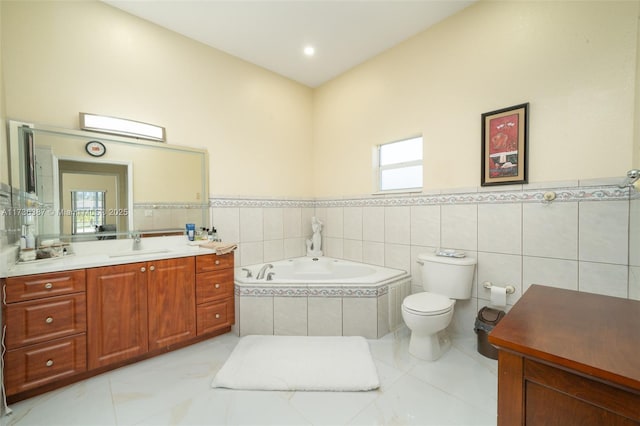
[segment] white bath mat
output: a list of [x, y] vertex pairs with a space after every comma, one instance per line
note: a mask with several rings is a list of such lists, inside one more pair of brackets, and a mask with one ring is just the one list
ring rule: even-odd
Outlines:
[[213, 379], [212, 387], [249, 390], [274, 390], [341, 391], [363, 391], [376, 389], [380, 386], [376, 368], [371, 355], [368, 343], [362, 336], [262, 336], [252, 335], [242, 337], [229, 358]]

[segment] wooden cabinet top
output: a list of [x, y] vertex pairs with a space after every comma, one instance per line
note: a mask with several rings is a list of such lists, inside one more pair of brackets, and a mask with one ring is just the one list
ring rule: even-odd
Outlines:
[[532, 285], [489, 335], [489, 341], [500, 348], [551, 363], [574, 371], [589, 377], [635, 390], [640, 392], [640, 301], [619, 298], [536, 285]]

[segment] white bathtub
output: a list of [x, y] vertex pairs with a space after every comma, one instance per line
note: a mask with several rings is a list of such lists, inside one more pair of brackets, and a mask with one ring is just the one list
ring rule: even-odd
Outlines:
[[[406, 271], [325, 257], [314, 258], [304, 257], [270, 263], [272, 267], [267, 270], [264, 278], [257, 280], [258, 271], [265, 265], [253, 265], [236, 268], [235, 275], [236, 317], [235, 331], [241, 336], [253, 334], [298, 335], [359, 335], [369, 338], [379, 338], [402, 324], [401, 305], [403, 298], [410, 293], [410, 276]], [[251, 277], [247, 276], [247, 270], [251, 271]]]

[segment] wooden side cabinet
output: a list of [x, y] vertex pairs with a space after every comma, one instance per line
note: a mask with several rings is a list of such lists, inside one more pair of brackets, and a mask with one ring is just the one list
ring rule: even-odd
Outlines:
[[222, 255], [205, 255], [196, 257], [196, 293], [197, 315], [197, 334], [201, 335], [213, 332], [233, 325], [235, 321], [234, 300], [234, 253]]
[[11, 395], [39, 387], [86, 371], [86, 315], [85, 270], [59, 272], [6, 278], [3, 283], [3, 322], [6, 326], [6, 334], [4, 343], [6, 347], [4, 374], [6, 394]]
[[498, 364], [498, 425], [557, 426], [575, 425], [586, 426], [621, 426], [640, 425], [640, 358], [637, 353], [640, 348], [640, 302], [636, 301], [548, 287], [533, 285], [489, 335], [489, 341], [499, 347]]

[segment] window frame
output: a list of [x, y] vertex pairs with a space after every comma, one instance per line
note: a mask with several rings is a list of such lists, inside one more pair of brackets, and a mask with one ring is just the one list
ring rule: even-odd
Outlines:
[[373, 150], [374, 177], [373, 182], [374, 190], [373, 194], [408, 193], [417, 193], [422, 192], [424, 185], [424, 175], [422, 177], [420, 186], [413, 187], [386, 189], [382, 189], [382, 175], [384, 170], [405, 169], [409, 167], [420, 166], [422, 169], [423, 174], [424, 172], [424, 144], [422, 150], [422, 156], [419, 160], [405, 161], [404, 162], [382, 165], [380, 160], [381, 150], [383, 146], [415, 139], [420, 139], [422, 144], [424, 143], [423, 134], [407, 137], [400, 139], [383, 143], [375, 146]]
[[[84, 235], [96, 232], [97, 228], [96, 227], [106, 224], [105, 206], [106, 200], [106, 191], [102, 190], [71, 190], [71, 199], [72, 215], [71, 219], [72, 235]], [[84, 212], [94, 212], [91, 217], [95, 219], [94, 229], [91, 231], [78, 232], [80, 218], [85, 216]], [[77, 200], [77, 193], [88, 193], [101, 194], [100, 196], [96, 195], [94, 201], [93, 206], [82, 206], [78, 209]], [[87, 226], [81, 226], [80, 229], [87, 229]], [[86, 223], [86, 220], [81, 222]]]

